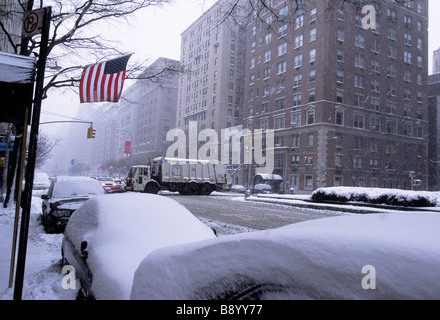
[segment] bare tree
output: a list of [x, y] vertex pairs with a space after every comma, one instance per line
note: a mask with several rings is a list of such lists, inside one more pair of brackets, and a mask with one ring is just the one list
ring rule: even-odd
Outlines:
[[[289, 7], [288, 14], [281, 13], [273, 8], [273, 0], [230, 0], [225, 2], [226, 9], [224, 12], [224, 21], [234, 16], [234, 12], [241, 9], [247, 13], [247, 18], [254, 17], [262, 21], [265, 21], [267, 12], [271, 12], [275, 20], [281, 20], [285, 22], [289, 22], [289, 19], [300, 10], [305, 9], [305, 3], [311, 0], [290, 0], [286, 1], [286, 5]], [[378, 9], [383, 4], [390, 1], [386, 0], [372, 0], [368, 1], [352, 0], [318, 0], [327, 2], [326, 11], [331, 12], [338, 9], [357, 8], [361, 5], [374, 4]], [[400, 6], [404, 5], [405, 0], [394, 0], [394, 4]]]
[[43, 133], [40, 133], [39, 135], [37, 152], [36, 159], [36, 167], [39, 168], [44, 164], [50, 159], [52, 155], [51, 153], [53, 149], [60, 141], [58, 138], [49, 137], [49, 136]]
[[[78, 86], [84, 65], [84, 57], [87, 57], [88, 63], [96, 63], [128, 53], [120, 51], [115, 43], [96, 34], [94, 30], [107, 24], [129, 23], [134, 14], [150, 7], [159, 7], [173, 0], [72, 0], [68, 1], [62, 0], [40, 0], [34, 7], [52, 6], [52, 10], [50, 38], [48, 48], [46, 79], [43, 96], [46, 97], [49, 89], [54, 88], [74, 88]], [[153, 74], [145, 77], [140, 77], [141, 72], [145, 69], [144, 62], [128, 66], [126, 79], [152, 79], [157, 75]], [[30, 40], [28, 46], [23, 52], [27, 55], [38, 55], [38, 49], [40, 45], [40, 38], [36, 36]], [[12, 47], [19, 51], [20, 44], [14, 43], [5, 26], [0, 22], [0, 29], [9, 40]], [[28, 1], [33, 3], [33, 0], [19, 0], [21, 13], [25, 12], [28, 6]], [[160, 76], [167, 72], [180, 72], [178, 67], [157, 72]]]

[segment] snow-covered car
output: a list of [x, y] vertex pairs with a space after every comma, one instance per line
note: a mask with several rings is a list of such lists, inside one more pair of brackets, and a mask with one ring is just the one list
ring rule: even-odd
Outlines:
[[240, 193], [244, 193], [246, 192], [246, 188], [242, 185], [232, 185], [231, 187], [231, 191], [233, 192]]
[[440, 293], [440, 232], [440, 215], [435, 213], [403, 213], [397, 213], [344, 216], [307, 221], [271, 230], [231, 235], [186, 245], [160, 249], [146, 256], [135, 273], [131, 299], [175, 300], [210, 299], [364, 299], [440, 299]]
[[48, 189], [50, 186], [51, 182], [47, 173], [43, 172], [36, 172], [34, 175], [33, 185], [33, 189], [35, 190], [39, 190]]
[[93, 197], [105, 194], [105, 192], [100, 183], [94, 179], [86, 177], [57, 176], [52, 182], [48, 190], [48, 193], [41, 196], [42, 200], [42, 223], [47, 233], [58, 233], [63, 232], [66, 225], [72, 213], [88, 200]]
[[72, 265], [76, 272], [76, 277], [80, 280], [81, 288], [78, 294], [79, 298], [93, 298], [101, 300], [122, 300], [129, 299], [135, 270], [146, 255], [159, 248], [209, 239], [216, 237], [214, 231], [199, 220], [190, 212], [175, 200], [166, 197], [148, 194], [128, 193], [123, 193], [97, 197], [87, 202], [73, 214], [65, 230], [62, 245], [62, 255], [64, 264]]
[[273, 189], [272, 188], [269, 184], [256, 184], [253, 189], [253, 193], [265, 193], [263, 194], [273, 193]]
[[117, 184], [112, 178], [108, 177], [98, 177], [97, 179], [101, 184], [104, 189], [107, 193], [122, 192], [125, 190], [122, 186]]

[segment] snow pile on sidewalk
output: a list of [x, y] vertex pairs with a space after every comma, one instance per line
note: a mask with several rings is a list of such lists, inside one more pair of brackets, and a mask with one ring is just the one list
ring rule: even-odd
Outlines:
[[322, 188], [315, 190], [312, 194], [311, 199], [317, 201], [328, 201], [351, 202], [362, 202], [376, 204], [381, 204], [397, 206], [412, 207], [433, 207], [440, 206], [440, 194], [437, 192], [417, 191], [401, 190], [395, 189], [373, 188], [349, 187], [332, 187], [328, 188]]
[[[62, 274], [61, 253], [60, 251], [63, 234], [46, 234], [41, 224], [40, 216], [41, 208], [41, 199], [40, 197], [43, 191], [34, 191], [32, 202], [28, 238], [28, 242], [26, 258], [26, 263], [22, 299], [25, 300], [74, 300], [76, 296], [77, 290], [65, 290], [62, 286], [62, 281], [65, 274]], [[2, 273], [0, 276], [0, 300], [13, 300], [14, 289], [8, 287], [13, 230], [15, 214], [15, 204], [12, 203], [8, 208], [3, 208], [3, 204], [0, 204], [0, 241], [2, 245], [0, 247], [0, 261]], [[20, 228], [18, 228], [17, 243], [20, 235]]]

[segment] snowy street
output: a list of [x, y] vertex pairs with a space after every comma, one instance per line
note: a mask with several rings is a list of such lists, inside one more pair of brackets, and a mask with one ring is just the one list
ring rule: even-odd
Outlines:
[[[254, 201], [245, 201], [243, 196], [234, 194], [227, 195], [218, 193], [208, 197], [199, 196], [191, 197], [172, 194], [166, 194], [162, 196], [173, 198], [185, 206], [204, 223], [215, 229], [220, 237], [231, 234], [245, 233], [275, 228], [307, 220], [317, 220], [321, 218], [354, 215], [340, 211], [322, 210], [295, 207], [281, 204], [261, 203]], [[34, 191], [30, 224], [23, 294], [23, 300], [70, 300], [75, 299], [77, 290], [67, 290], [62, 288], [63, 275], [61, 271], [61, 255], [60, 251], [63, 234], [46, 234], [41, 224], [40, 218], [41, 206], [41, 191]], [[8, 289], [12, 234], [15, 211], [15, 204], [6, 209], [0, 207], [0, 300], [10, 300], [13, 296], [13, 289]], [[379, 212], [371, 209], [371, 213]], [[382, 209], [380, 212], [388, 212]]]

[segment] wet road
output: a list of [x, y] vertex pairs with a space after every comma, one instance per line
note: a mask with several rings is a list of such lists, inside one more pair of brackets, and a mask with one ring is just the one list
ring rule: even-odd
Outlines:
[[291, 207], [291, 206], [266, 203], [249, 201], [245, 201], [243, 195], [237, 196], [223, 196], [219, 195], [205, 196], [183, 196], [176, 194], [165, 195], [171, 197], [183, 205], [193, 213], [196, 217], [218, 221], [233, 225], [260, 230], [270, 229], [308, 220], [339, 216], [345, 213], [333, 211]]

